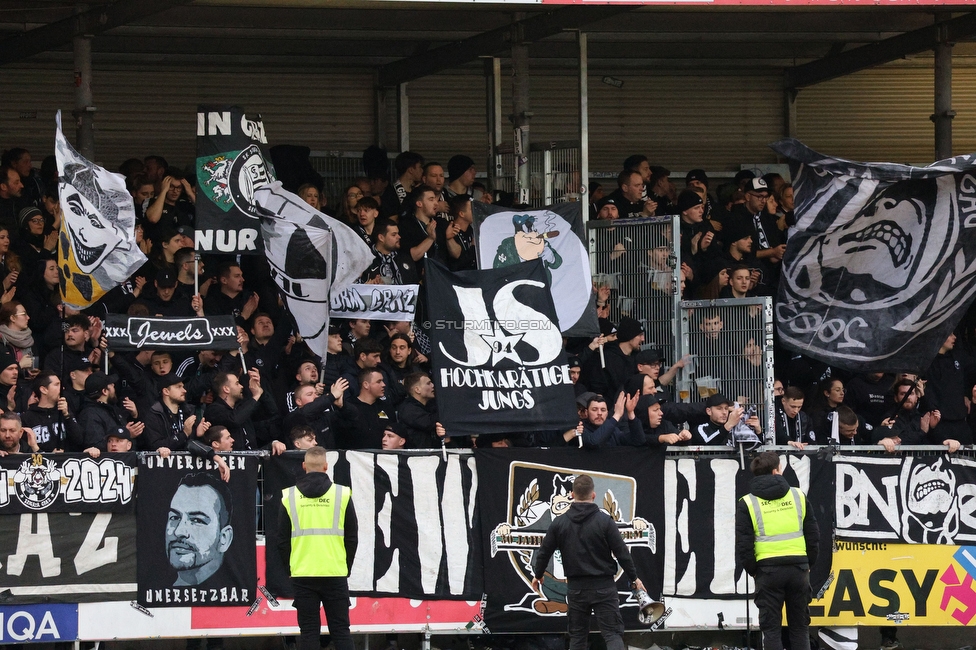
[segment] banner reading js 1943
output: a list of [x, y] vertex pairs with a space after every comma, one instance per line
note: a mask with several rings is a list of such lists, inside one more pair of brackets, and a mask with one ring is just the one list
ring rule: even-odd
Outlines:
[[193, 605], [223, 606], [249, 604], [254, 600], [257, 581], [255, 558], [255, 497], [257, 485], [258, 457], [231, 456], [226, 459], [231, 474], [229, 483], [222, 481], [216, 468], [210, 461], [186, 455], [172, 455], [167, 458], [149, 456], [143, 459], [140, 474], [141, 486], [138, 513], [138, 596], [140, 604], [151, 607], [175, 607]]
[[826, 626], [877, 625], [901, 624], [927, 626], [970, 625], [976, 617], [976, 547], [947, 545], [895, 544], [880, 542], [838, 542], [830, 580], [822, 594], [811, 603], [812, 624]]

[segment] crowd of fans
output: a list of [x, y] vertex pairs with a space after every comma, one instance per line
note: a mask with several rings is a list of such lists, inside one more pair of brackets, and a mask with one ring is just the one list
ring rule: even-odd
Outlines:
[[[0, 454], [83, 450], [91, 455], [133, 449], [168, 453], [184, 449], [213, 459], [226, 470], [219, 455], [223, 451], [304, 449], [316, 444], [335, 449], [418, 449], [478, 445], [605, 446], [726, 445], [734, 441], [733, 431], [744, 426], [763, 436], [760, 420], [719, 393], [694, 404], [676, 400], [672, 387], [684, 360], [664, 369], [662, 351], [646, 348], [641, 323], [627, 316], [610, 323], [606, 287], [594, 293], [602, 332], [596, 339], [567, 339], [580, 423], [569, 431], [453, 438], [439, 422], [429, 359], [430, 337], [413, 322], [334, 321], [329, 327], [328, 355], [322, 360], [302, 341], [273, 281], [265, 256], [195, 255], [194, 248], [195, 179], [157, 156], [128, 160], [118, 169], [127, 179], [137, 217], [135, 239], [150, 261], [83, 313], [61, 304], [56, 251], [61, 215], [53, 156], [35, 170], [29, 151], [12, 148], [4, 153], [0, 170]], [[744, 171], [712, 195], [703, 170], [689, 171], [680, 192], [666, 169], [639, 155], [627, 158], [613, 191], [591, 183], [588, 209], [593, 220], [680, 214], [682, 291], [686, 298], [774, 296], [793, 213], [792, 187], [776, 174], [760, 177]], [[892, 452], [898, 444], [943, 444], [951, 451], [972, 443], [973, 363], [951, 335], [925, 375], [852, 375], [777, 349], [776, 443], [802, 447], [808, 444], [877, 444]], [[445, 166], [408, 151], [396, 156], [392, 178], [386, 153], [371, 147], [364, 155], [364, 176], [347, 186], [337, 206], [324, 205], [323, 188], [311, 183], [292, 188], [309, 204], [349, 224], [373, 249], [376, 259], [361, 281], [390, 284], [423, 283], [425, 261], [435, 258], [454, 270], [475, 269], [472, 201], [511, 201], [511, 196], [491, 192], [476, 180], [475, 161], [464, 155], [453, 156]], [[237, 322], [240, 351], [199, 350], [185, 354], [147, 349], [126, 355], [108, 348], [102, 327], [107, 313], [149, 316], [231, 315]]]

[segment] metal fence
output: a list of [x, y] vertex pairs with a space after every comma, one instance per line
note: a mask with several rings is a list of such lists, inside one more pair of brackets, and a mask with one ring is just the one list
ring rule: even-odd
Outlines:
[[[559, 141], [555, 142], [530, 144], [529, 163], [530, 181], [529, 204], [533, 207], [541, 207], [555, 203], [580, 200], [586, 194], [580, 179], [580, 149], [578, 141]], [[516, 192], [517, 158], [510, 146], [496, 149], [495, 158], [495, 167], [491, 189], [507, 192]]]
[[[364, 176], [362, 157], [362, 152], [324, 151], [313, 151], [310, 155], [311, 166], [324, 178], [322, 194], [327, 200], [327, 205], [333, 209], [339, 209], [345, 198], [344, 189], [356, 179]], [[389, 152], [390, 178], [394, 178], [393, 161], [399, 152]]]
[[596, 286], [610, 288], [610, 320], [617, 323], [622, 316], [631, 316], [643, 324], [645, 335], [644, 348], [658, 348], [663, 351], [666, 362], [662, 372], [679, 358], [678, 339], [679, 324], [677, 316], [680, 299], [680, 247], [675, 244], [680, 241], [679, 218], [668, 216], [610, 221], [590, 221], [587, 225], [591, 266]]
[[698, 401], [720, 392], [743, 406], [756, 404], [766, 440], [770, 442], [775, 440], [775, 415], [773, 407], [773, 323], [771, 298], [726, 299], [707, 301], [680, 301], [681, 355], [694, 355], [678, 378], [678, 392], [683, 401]]

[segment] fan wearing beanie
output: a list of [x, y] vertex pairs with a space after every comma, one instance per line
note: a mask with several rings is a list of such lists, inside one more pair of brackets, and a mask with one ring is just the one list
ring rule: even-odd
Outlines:
[[713, 252], [713, 243], [715, 234], [708, 222], [704, 220], [704, 205], [701, 196], [693, 190], [683, 190], [677, 198], [676, 209], [680, 215], [681, 260], [688, 285], [696, 284], [701, 274], [703, 261], [705, 257]]
[[[729, 219], [720, 234], [721, 242], [714, 243], [716, 255], [710, 256], [702, 263], [700, 273], [702, 284], [710, 284], [723, 269], [730, 269], [743, 265], [756, 270], [758, 266], [754, 253], [753, 229], [738, 219]], [[758, 277], [758, 269], [753, 272]]]
[[[24, 383], [18, 383], [18, 378], [20, 374], [20, 368], [14, 354], [5, 347], [0, 347], [0, 395], [4, 399], [0, 404], [0, 410], [20, 412], [26, 408], [26, 403], [29, 393]], [[10, 390], [15, 387], [15, 390]]]
[[449, 183], [444, 187], [445, 198], [449, 199], [454, 196], [464, 194], [471, 194], [476, 174], [475, 164], [472, 158], [462, 154], [458, 154], [450, 158], [448, 165], [448, 170]]
[[643, 327], [639, 321], [630, 317], [622, 317], [618, 325], [616, 342], [606, 343], [602, 360], [600, 354], [594, 354], [589, 357], [581, 373], [581, 380], [593, 391], [612, 399], [624, 384], [627, 378], [637, 373], [636, 355], [644, 341]]

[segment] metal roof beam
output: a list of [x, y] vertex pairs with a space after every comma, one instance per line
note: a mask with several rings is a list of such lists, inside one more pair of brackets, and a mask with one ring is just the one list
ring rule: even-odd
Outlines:
[[976, 13], [968, 13], [963, 16], [904, 33], [879, 42], [866, 45], [805, 64], [788, 68], [784, 71], [784, 86], [789, 89], [801, 88], [900, 59], [906, 56], [932, 49], [940, 42], [954, 42], [968, 38], [976, 34]]
[[394, 86], [464, 64], [481, 56], [493, 55], [510, 49], [513, 29], [522, 30], [523, 40], [529, 42], [537, 41], [569, 29], [577, 29], [589, 24], [633, 9], [633, 6], [606, 5], [587, 5], [566, 7], [534, 16], [469, 38], [444, 45], [420, 54], [388, 64], [379, 69], [378, 80], [380, 87]]
[[192, 0], [121, 0], [112, 4], [97, 7], [62, 20], [48, 24], [0, 41], [0, 65], [16, 62], [37, 54], [58, 48], [71, 43], [75, 36], [92, 36], [113, 28], [163, 11], [187, 3]]

